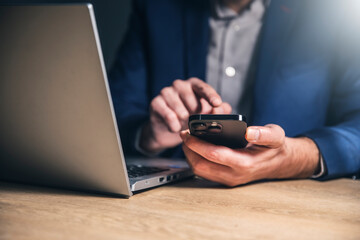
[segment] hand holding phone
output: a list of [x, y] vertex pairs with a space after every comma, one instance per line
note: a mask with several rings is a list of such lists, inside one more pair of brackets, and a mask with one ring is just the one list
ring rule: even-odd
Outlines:
[[231, 114], [198, 114], [196, 115], [191, 115], [189, 118], [189, 125], [190, 133], [195, 136], [201, 139], [217, 145], [221, 145], [226, 146], [230, 148], [242, 148], [246, 146], [247, 142], [245, 136], [247, 125], [245, 117], [241, 115]]

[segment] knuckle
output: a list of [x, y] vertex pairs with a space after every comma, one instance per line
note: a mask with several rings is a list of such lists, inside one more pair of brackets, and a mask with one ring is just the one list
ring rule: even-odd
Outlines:
[[164, 87], [160, 92], [161, 95], [164, 96], [168, 96], [169, 95], [171, 91], [171, 87]]
[[165, 115], [164, 117], [166, 121], [171, 122], [175, 121], [177, 118], [175, 114], [171, 112], [166, 114]]
[[242, 170], [247, 170], [252, 168], [253, 166], [253, 161], [249, 159], [245, 159], [247, 158], [243, 159], [242, 159], [239, 165], [244, 169]]
[[174, 81], [173, 80], [173, 84], [172, 84], [175, 89], [178, 89], [183, 87], [185, 82], [183, 80], [177, 79]]
[[150, 106], [151, 109], [156, 109], [158, 107], [161, 100], [161, 97], [158, 96], [156, 97], [151, 101]]
[[275, 130], [282, 134], [285, 134], [284, 129], [283, 131], [283, 127], [282, 129], [279, 125], [273, 125], [273, 128], [277, 129]]
[[218, 150], [216, 149], [211, 149], [208, 153], [208, 155], [209, 159], [213, 159], [216, 160], [220, 159], [220, 154]]
[[278, 143], [283, 143], [285, 140], [285, 135], [286, 137], [284, 129], [280, 126], [275, 124], [270, 124], [268, 125], [271, 129], [272, 128], [273, 133], [275, 133], [277, 137], [277, 139], [273, 141], [275, 142]]
[[196, 87], [194, 88], [199, 89], [205, 88], [203, 87], [209, 85], [207, 84], [202, 80], [197, 78], [190, 78], [188, 81], [192, 87]]
[[194, 81], [200, 81], [200, 79], [196, 77], [192, 77], [190, 78], [186, 81], [191, 81], [189, 82]]
[[189, 117], [189, 113], [186, 111], [181, 111], [182, 113], [180, 115], [180, 119], [183, 120], [187, 120]]
[[207, 93], [207, 89], [205, 85], [201, 85], [197, 86], [198, 91], [199, 91], [206, 94]]
[[222, 162], [222, 164], [229, 166], [233, 166], [234, 164], [233, 153], [228, 149], [225, 147], [217, 146], [208, 151], [208, 158], [211, 160]]
[[[188, 91], [183, 91], [180, 95], [180, 96], [183, 100], [183, 102], [191, 108], [195, 108], [197, 107], [198, 103], [196, 99], [195, 93], [190, 90]], [[192, 110], [194, 109], [190, 109]]]

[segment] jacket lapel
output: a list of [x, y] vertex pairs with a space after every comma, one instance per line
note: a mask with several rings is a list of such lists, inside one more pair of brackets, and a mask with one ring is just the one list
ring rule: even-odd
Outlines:
[[282, 49], [285, 45], [292, 30], [298, 10], [298, 6], [301, 1], [277, 0], [273, 0], [267, 10], [264, 20], [264, 24], [259, 41], [258, 58], [255, 77], [253, 115], [254, 124], [258, 124], [262, 123], [262, 118], [263, 106], [265, 106], [270, 92], [273, 91], [273, 79], [276, 72], [277, 65], [280, 58], [283, 53]]
[[[282, 49], [293, 26], [296, 15], [301, 1], [277, 0], [273, 0], [268, 8], [264, 17], [264, 24], [259, 41], [259, 47], [255, 74], [253, 115], [254, 123], [259, 122], [263, 104], [266, 104], [266, 93], [272, 90], [272, 80]], [[184, 24], [185, 54], [184, 58], [185, 74], [186, 78], [195, 77], [205, 80], [206, 74], [206, 60], [210, 35], [209, 22], [210, 12], [210, 1], [184, 1]]]
[[210, 35], [209, 26], [208, 22], [210, 14], [210, 1], [184, 1], [184, 24], [185, 50], [185, 76], [188, 78], [193, 77], [197, 77], [205, 81], [206, 61], [208, 46]]

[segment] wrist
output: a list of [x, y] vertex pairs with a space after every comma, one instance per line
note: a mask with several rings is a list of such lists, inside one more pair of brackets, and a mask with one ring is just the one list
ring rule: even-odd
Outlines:
[[290, 167], [289, 165], [286, 178], [308, 178], [312, 176], [315, 172], [319, 171], [320, 166], [319, 157], [319, 150], [317, 146], [310, 138], [304, 137], [298, 138], [286, 138], [285, 143], [286, 141], [286, 146], [288, 155], [286, 161], [290, 163]]

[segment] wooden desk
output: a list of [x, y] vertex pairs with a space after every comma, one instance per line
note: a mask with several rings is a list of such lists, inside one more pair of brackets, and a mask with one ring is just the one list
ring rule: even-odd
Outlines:
[[232, 189], [220, 187], [213, 183], [198, 179], [188, 181], [155, 189], [136, 195], [129, 199], [121, 199], [75, 192], [0, 182], [0, 239], [244, 239], [360, 239], [360, 181], [346, 179], [324, 182], [307, 180], [258, 183]]

